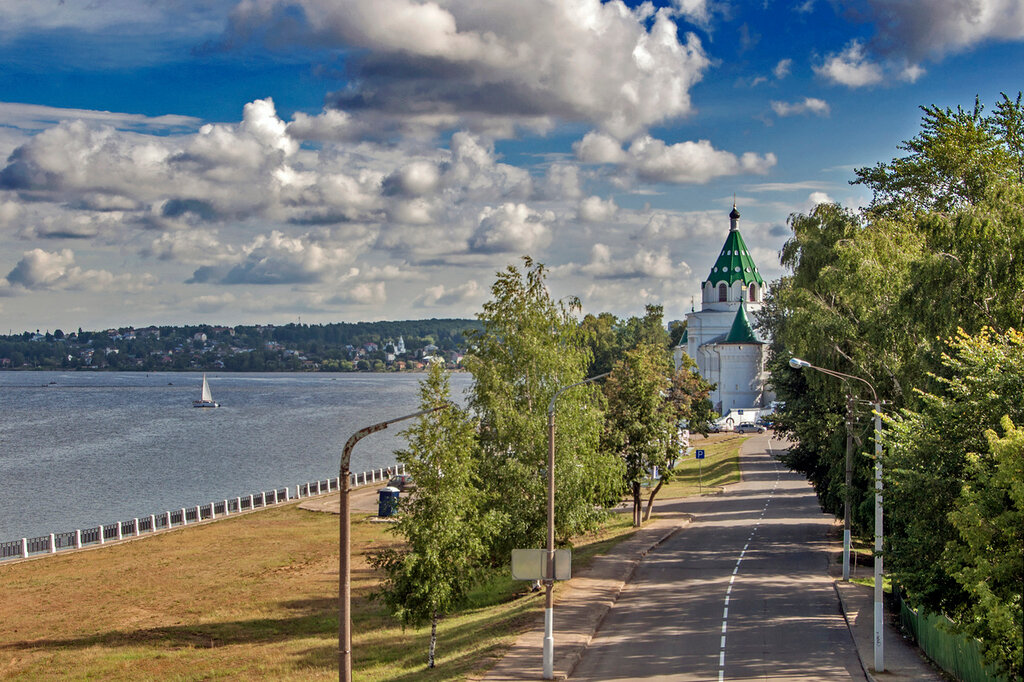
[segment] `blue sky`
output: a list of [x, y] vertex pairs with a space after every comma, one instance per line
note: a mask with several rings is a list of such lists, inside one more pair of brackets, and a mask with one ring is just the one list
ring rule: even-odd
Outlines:
[[870, 199], [862, 187], [849, 185], [854, 168], [889, 160], [918, 129], [921, 105], [972, 106], [1024, 88], [1024, 5], [1018, 0], [866, 0], [602, 2], [595, 0], [89, 0], [6, 0], [0, 11], [0, 329], [22, 330], [186, 323], [279, 323], [473, 316], [487, 297], [496, 272], [526, 254], [547, 265], [553, 295], [581, 297], [586, 312], [641, 313], [644, 303], [664, 304], [667, 319], [683, 317], [724, 240], [735, 195], [745, 239], [766, 279], [775, 279], [788, 216], [829, 200], [857, 209]]

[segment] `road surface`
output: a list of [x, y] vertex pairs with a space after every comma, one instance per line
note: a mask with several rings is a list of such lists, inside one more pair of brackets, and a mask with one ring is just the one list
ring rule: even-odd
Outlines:
[[854, 644], [843, 617], [828, 569], [830, 557], [826, 535], [833, 519], [821, 513], [812, 489], [803, 477], [788, 471], [772, 457], [783, 445], [763, 434], [745, 441], [742, 454], [743, 482], [720, 495], [671, 503], [696, 517], [692, 523], [646, 557], [608, 615], [571, 677], [575, 680], [865, 680]]

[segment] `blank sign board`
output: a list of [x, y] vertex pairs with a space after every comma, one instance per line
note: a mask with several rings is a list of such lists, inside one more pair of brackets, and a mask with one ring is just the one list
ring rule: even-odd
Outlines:
[[[548, 551], [543, 549], [514, 549], [512, 553], [512, 575], [515, 580], [542, 580], [549, 579], [546, 573]], [[571, 550], [565, 549], [555, 550], [555, 580], [567, 580], [571, 578]]]

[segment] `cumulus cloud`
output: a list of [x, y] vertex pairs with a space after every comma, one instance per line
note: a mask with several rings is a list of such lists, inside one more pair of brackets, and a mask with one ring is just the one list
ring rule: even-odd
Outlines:
[[862, 42], [853, 39], [841, 52], [828, 54], [821, 63], [812, 67], [818, 75], [834, 83], [854, 88], [876, 85], [888, 81], [897, 81], [914, 82], [925, 73], [924, 68], [917, 64], [910, 63], [904, 58], [878, 59], [871, 56]]
[[469, 280], [464, 284], [448, 287], [442, 284], [428, 287], [423, 294], [415, 299], [414, 304], [430, 307], [466, 304], [476, 304], [483, 296], [484, 292], [475, 280]]
[[808, 202], [811, 208], [820, 204], [824, 204], [835, 203], [833, 198], [832, 198], [826, 193], [821, 191], [817, 191], [811, 193], [808, 197]]
[[747, 152], [738, 157], [732, 153], [715, 149], [709, 140], [687, 141], [669, 145], [663, 141], [646, 135], [632, 141], [628, 150], [624, 150], [610, 138], [597, 133], [590, 133], [574, 147], [580, 160], [589, 163], [615, 163], [635, 174], [640, 180], [654, 182], [702, 184], [718, 176], [752, 173], [757, 174], [767, 173], [778, 161], [773, 153], [760, 156], [752, 152]]
[[706, 211], [681, 213], [671, 213], [658, 211], [651, 214], [643, 226], [633, 237], [643, 242], [670, 242], [695, 239], [703, 241], [726, 233], [729, 224], [726, 211]]
[[883, 80], [883, 68], [877, 63], [870, 60], [863, 45], [860, 41], [855, 40], [850, 42], [842, 52], [827, 56], [822, 64], [813, 67], [816, 73], [833, 82], [852, 87], [859, 87], [877, 84]]
[[218, 240], [215, 233], [207, 230], [195, 230], [163, 233], [142, 250], [142, 255], [149, 257], [154, 257], [160, 260], [195, 264], [210, 265], [232, 257], [229, 247], [224, 247]]
[[344, 248], [323, 246], [308, 235], [297, 237], [289, 237], [275, 229], [268, 235], [259, 235], [245, 248], [240, 258], [217, 265], [203, 266], [197, 269], [187, 283], [252, 284], [264, 285], [277, 284], [305, 284], [322, 282], [336, 276], [340, 267], [353, 261], [353, 255]]
[[[632, 278], [670, 278], [678, 275], [678, 268], [672, 264], [667, 248], [657, 252], [641, 249], [628, 258], [613, 258], [611, 248], [604, 244], [598, 243], [593, 245], [589, 262], [579, 267], [580, 272], [592, 277], [609, 279]], [[689, 270], [685, 263], [681, 263], [679, 267]]]
[[780, 80], [791, 74], [792, 59], [786, 58], [779, 61], [773, 69], [773, 74], [775, 78]]
[[788, 103], [779, 101], [771, 101], [772, 110], [781, 117], [811, 113], [820, 116], [828, 116], [830, 113], [830, 107], [826, 101], [815, 98], [807, 97], [799, 102]]
[[912, 62], [926, 57], [937, 59], [949, 54], [955, 54], [987, 42], [1024, 40], [1024, 5], [1018, 0], [970, 0], [963, 2], [950, 2], [946, 0], [920, 0], [910, 3], [899, 0], [868, 0], [878, 24], [879, 36], [875, 42], [882, 53], [906, 55]]
[[18, 290], [79, 290], [96, 291], [136, 289], [146, 285], [149, 281], [142, 281], [129, 274], [115, 275], [105, 270], [92, 270], [84, 269], [76, 265], [74, 252], [67, 248], [53, 253], [38, 248], [26, 252], [14, 267], [0, 283], [0, 287]]
[[551, 232], [544, 222], [555, 219], [552, 213], [540, 213], [523, 204], [506, 203], [496, 208], [487, 207], [480, 213], [478, 226], [469, 243], [470, 250], [480, 253], [510, 253], [533, 254], [545, 248], [551, 241]]
[[341, 286], [337, 294], [330, 299], [330, 303], [339, 304], [380, 305], [388, 301], [385, 282], [361, 282], [346, 283]]
[[647, 3], [631, 11], [625, 4], [586, 0], [568, 3], [537, 0], [493, 0], [483, 5], [473, 0], [450, 0], [442, 4], [403, 0], [243, 0], [233, 10], [225, 44], [262, 40], [275, 46], [311, 44], [364, 51], [349, 60], [355, 87], [332, 95], [335, 109], [368, 114], [406, 112], [420, 124], [448, 127], [485, 125], [490, 117], [536, 124], [550, 118], [585, 121], [621, 138], [637, 134], [654, 124], [684, 115], [691, 110], [689, 91], [711, 64], [697, 36], [689, 32], [681, 38], [674, 16], [683, 16], [696, 23], [706, 24], [709, 9], [703, 0], [680, 0], [675, 7], [654, 11]]
[[578, 212], [579, 219], [585, 222], [605, 222], [612, 219], [619, 209], [612, 198], [604, 200], [596, 196], [592, 196], [580, 201]]

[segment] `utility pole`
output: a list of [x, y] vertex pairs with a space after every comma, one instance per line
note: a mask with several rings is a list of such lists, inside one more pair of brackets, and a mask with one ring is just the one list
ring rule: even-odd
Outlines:
[[853, 434], [854, 420], [853, 412], [854, 408], [854, 396], [847, 394], [846, 442], [844, 519], [843, 554], [843, 581], [850, 581], [851, 528], [851, 501]]

